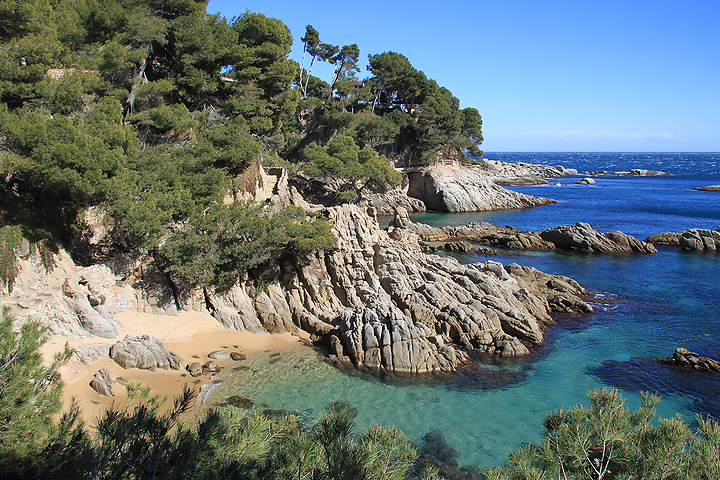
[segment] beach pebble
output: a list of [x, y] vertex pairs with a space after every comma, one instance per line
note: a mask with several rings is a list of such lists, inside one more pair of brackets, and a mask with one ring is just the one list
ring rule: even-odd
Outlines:
[[231, 352], [230, 354], [230, 358], [235, 361], [245, 360], [247, 356], [239, 352]]
[[218, 359], [227, 359], [231, 357], [231, 356], [227, 351], [223, 350], [218, 350], [211, 352], [207, 355], [209, 357], [208, 358], [217, 360]]

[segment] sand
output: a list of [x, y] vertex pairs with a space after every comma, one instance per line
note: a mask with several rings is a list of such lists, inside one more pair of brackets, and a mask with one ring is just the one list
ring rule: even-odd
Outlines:
[[[43, 349], [44, 358], [49, 358], [67, 342], [72, 348], [83, 344], [116, 343], [128, 334], [137, 335], [149, 334], [169, 344], [169, 349], [183, 358], [185, 364], [196, 362], [203, 364], [209, 360], [206, 354], [223, 348], [229, 352], [251, 353], [276, 349], [294, 345], [302, 339], [288, 334], [255, 334], [226, 329], [207, 313], [195, 312], [181, 312], [178, 316], [154, 315], [132, 312], [124, 312], [113, 316], [124, 325], [115, 339], [52, 337]], [[91, 365], [84, 365], [73, 360], [61, 369], [61, 375], [64, 385], [65, 406], [74, 397], [79, 401], [84, 417], [91, 425], [105, 407], [115, 404], [127, 405], [126, 388], [118, 382], [113, 385], [115, 396], [111, 397], [98, 394], [89, 385], [95, 373], [102, 368], [109, 368], [118, 377], [123, 377], [134, 384], [140, 382], [145, 386], [151, 386], [153, 394], [168, 395], [167, 407], [172, 405], [172, 396], [180, 394], [185, 383], [198, 390], [213, 377], [209, 372], [193, 379], [185, 370], [158, 370], [154, 372], [135, 368], [124, 369], [108, 357]], [[231, 364], [234, 360], [213, 360], [222, 368]]]

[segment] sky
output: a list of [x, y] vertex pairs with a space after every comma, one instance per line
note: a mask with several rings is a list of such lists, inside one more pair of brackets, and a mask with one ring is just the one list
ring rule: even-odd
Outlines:
[[[302, 41], [307, 24], [319, 31], [321, 41], [335, 45], [358, 44], [363, 64], [359, 77], [366, 78], [367, 55], [391, 51], [405, 55], [413, 66], [448, 89], [460, 100], [460, 108], [477, 107], [483, 119], [484, 152], [596, 151], [603, 152], [720, 152], [720, 0], [594, 0], [538, 1], [498, 0], [488, 1], [364, 0], [358, 1], [210, 0], [207, 12], [232, 18], [249, 11], [280, 19], [286, 24], [295, 39], [290, 57], [302, 62]], [[326, 64], [316, 65], [311, 73], [329, 82], [331, 70]]]

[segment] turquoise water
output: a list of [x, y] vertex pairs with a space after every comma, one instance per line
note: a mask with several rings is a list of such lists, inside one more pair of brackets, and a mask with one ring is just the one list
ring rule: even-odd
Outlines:
[[[308, 346], [250, 356], [214, 390], [208, 403], [223, 403], [231, 394], [251, 398], [256, 409], [272, 408], [291, 411], [310, 422], [331, 402], [342, 401], [357, 409], [359, 428], [380, 423], [402, 429], [421, 447], [424, 433], [438, 429], [458, 455], [459, 464], [481, 467], [502, 464], [509, 450], [540, 438], [543, 414], [552, 410], [587, 402], [587, 391], [604, 385], [620, 388], [630, 407], [639, 405], [641, 391], [652, 390], [664, 396], [658, 410], [663, 418], [679, 413], [691, 422], [697, 412], [720, 418], [720, 388], [715, 376], [686, 376], [638, 359], [670, 356], [677, 345], [715, 357], [720, 349], [720, 287], [716, 277], [720, 269], [720, 254], [683, 253], [673, 248], [661, 248], [658, 254], [647, 256], [596, 256], [550, 253], [530, 253], [495, 256], [492, 260], [534, 266], [546, 272], [571, 276], [607, 302], [597, 303], [595, 313], [575, 319], [562, 319], [548, 331], [546, 343], [527, 358], [506, 362], [477, 363], [476, 370], [458, 375], [383, 379], [340, 370], [324, 362]], [[639, 168], [663, 170], [674, 175], [659, 177], [600, 177], [596, 187], [574, 186], [575, 177], [558, 179], [559, 185], [521, 188], [517, 190], [558, 200], [556, 205], [527, 210], [468, 214], [421, 214], [414, 219], [438, 225], [482, 221], [536, 230], [578, 221], [592, 222], [599, 231], [621, 230], [644, 239], [649, 234], [693, 228], [717, 228], [720, 224], [720, 194], [692, 191], [696, 187], [720, 183], [720, 154], [488, 154], [488, 158], [556, 164], [588, 171]], [[487, 257], [472, 254], [456, 256], [463, 263], [485, 261]]]

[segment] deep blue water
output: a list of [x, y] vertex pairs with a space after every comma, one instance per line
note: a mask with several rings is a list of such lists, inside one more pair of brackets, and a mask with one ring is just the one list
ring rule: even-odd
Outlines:
[[[682, 374], [640, 359], [670, 356], [678, 345], [716, 358], [720, 349], [720, 254], [685, 253], [673, 248], [663, 248], [655, 255], [604, 256], [561, 253], [528, 253], [491, 257], [497, 261], [534, 266], [546, 272], [570, 276], [610, 303], [597, 303], [595, 313], [551, 327], [544, 345], [532, 357], [504, 364], [480, 364], [482, 375], [428, 384], [404, 384], [344, 373], [318, 360], [316, 354], [306, 348], [248, 357], [249, 368], [237, 371], [212, 393], [215, 401], [234, 394], [254, 399], [257, 408], [288, 409], [309, 420], [332, 401], [343, 401], [358, 409], [357, 425], [363, 427], [379, 423], [399, 427], [421, 446], [424, 433], [437, 429], [457, 452], [460, 465], [489, 466], [502, 464], [509, 450], [541, 438], [543, 414], [558, 408], [587, 402], [586, 391], [603, 386], [619, 387], [631, 408], [640, 404], [640, 391], [653, 391], [664, 396], [657, 412], [664, 418], [679, 413], [692, 422], [696, 413], [720, 418], [720, 385], [718, 376]], [[551, 185], [515, 188], [522, 192], [558, 200], [557, 204], [525, 210], [464, 214], [415, 214], [413, 219], [437, 225], [453, 225], [482, 220], [501, 226], [507, 224], [523, 230], [537, 230], [580, 221], [592, 223], [598, 231], [620, 230], [643, 239], [650, 234], [694, 228], [716, 228], [720, 226], [720, 193], [693, 191], [697, 187], [720, 183], [720, 154], [486, 153], [486, 157], [496, 160], [559, 164], [582, 171], [626, 171], [637, 168], [665, 171], [671, 175], [646, 177], [598, 176], [596, 186], [577, 186], [573, 182], [584, 175], [555, 179]], [[464, 263], [484, 261], [489, 258], [475, 254], [456, 256]]]

